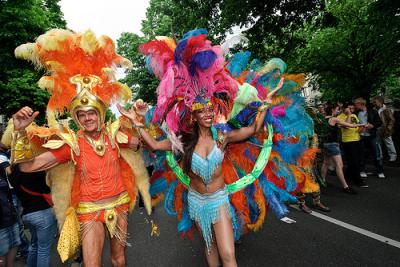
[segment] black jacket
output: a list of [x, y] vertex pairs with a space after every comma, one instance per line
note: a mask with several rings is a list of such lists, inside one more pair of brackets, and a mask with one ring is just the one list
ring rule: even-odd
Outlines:
[[382, 122], [378, 113], [375, 109], [369, 108], [367, 110], [367, 117], [368, 123], [374, 126], [373, 128], [368, 131], [372, 137], [376, 137], [377, 129], [382, 126]]

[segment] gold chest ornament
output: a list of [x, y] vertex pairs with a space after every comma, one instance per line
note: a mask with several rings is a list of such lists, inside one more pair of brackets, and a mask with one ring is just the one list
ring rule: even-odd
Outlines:
[[84, 137], [87, 142], [91, 145], [94, 151], [97, 155], [102, 156], [105, 154], [106, 146], [104, 138], [104, 134], [102, 131], [100, 137], [98, 140], [95, 140], [84, 134]]

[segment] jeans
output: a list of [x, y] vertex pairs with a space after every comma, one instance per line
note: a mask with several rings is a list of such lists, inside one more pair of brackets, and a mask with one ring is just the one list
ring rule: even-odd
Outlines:
[[14, 207], [16, 208], [18, 215], [19, 237], [20, 235], [21, 244], [18, 248], [18, 251], [21, 257], [25, 258], [28, 256], [29, 250], [29, 243], [28, 239], [25, 234], [24, 229], [24, 225], [21, 217], [22, 211], [22, 207], [15, 193], [13, 193], [12, 196]]
[[385, 137], [380, 135], [377, 135], [377, 138], [380, 151], [382, 154], [382, 142], [384, 143], [387, 149], [389, 157], [392, 158], [396, 159], [397, 155], [396, 149], [392, 139], [392, 136]]
[[53, 208], [42, 210], [26, 214], [23, 216], [23, 220], [29, 229], [31, 234], [31, 240], [27, 262], [28, 267], [38, 266], [36, 267], [46, 267], [50, 266], [50, 258], [52, 246], [56, 239], [56, 236], [58, 232], [57, 221], [53, 212]]
[[379, 175], [379, 173], [383, 173], [383, 155], [382, 155], [380, 147], [377, 140], [376, 136], [362, 136], [361, 139], [362, 146], [361, 151], [360, 165], [361, 171], [365, 172], [365, 164], [366, 158], [365, 149], [369, 152], [373, 159], [376, 169], [376, 171]]

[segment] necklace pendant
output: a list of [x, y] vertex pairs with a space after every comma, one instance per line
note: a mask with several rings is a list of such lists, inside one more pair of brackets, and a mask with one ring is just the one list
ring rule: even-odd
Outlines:
[[105, 146], [102, 144], [97, 144], [94, 148], [95, 153], [100, 156], [103, 156], [105, 153]]
[[85, 137], [88, 142], [92, 147], [94, 151], [97, 155], [102, 156], [105, 154], [106, 147], [105, 142], [103, 135], [102, 133], [100, 137], [97, 141], [87, 136], [85, 136]]

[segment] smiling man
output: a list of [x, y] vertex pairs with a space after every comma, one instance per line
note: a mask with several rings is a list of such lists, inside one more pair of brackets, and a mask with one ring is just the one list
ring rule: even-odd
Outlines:
[[[47, 116], [51, 118], [57, 111], [67, 109], [80, 130], [76, 133], [64, 126], [61, 131], [54, 126], [43, 135], [43, 129], [30, 125], [38, 114], [29, 107], [24, 107], [13, 115], [14, 133], [12, 162], [20, 164], [21, 171], [30, 172], [48, 170], [53, 186], [63, 178], [59, 168], [65, 167], [72, 171], [72, 183], [61, 184], [70, 196], [70, 200], [65, 208], [54, 208], [68, 214], [64, 220], [63, 215], [59, 216], [59, 224], [62, 228], [59, 241], [58, 250], [63, 261], [74, 255], [81, 239], [84, 266], [100, 266], [106, 230], [110, 233], [111, 249], [111, 261], [113, 266], [125, 266], [125, 249], [127, 242], [128, 213], [134, 206], [138, 188], [143, 197], [148, 212], [151, 213], [148, 177], [141, 154], [136, 152], [139, 146], [139, 141], [132, 129], [122, 128], [119, 121], [105, 123], [105, 112], [111, 100], [119, 100], [124, 96], [130, 96], [130, 89], [114, 80], [111, 67], [116, 64], [127, 64], [126, 60], [115, 53], [112, 41], [106, 37], [102, 37], [98, 41], [90, 31], [81, 34], [77, 34], [64, 30], [52, 30], [38, 38], [37, 44], [26, 44], [16, 50], [16, 56], [24, 57], [24, 51], [29, 50], [44, 67], [52, 70], [51, 75], [42, 77], [53, 82], [43, 84], [51, 87], [53, 94], [49, 102]], [[45, 137], [50, 140], [42, 146], [47, 150], [34, 157], [33, 138]], [[59, 194], [52, 189], [53, 199]], [[26, 133], [27, 126], [33, 128]], [[72, 62], [81, 62], [77, 66]]]

